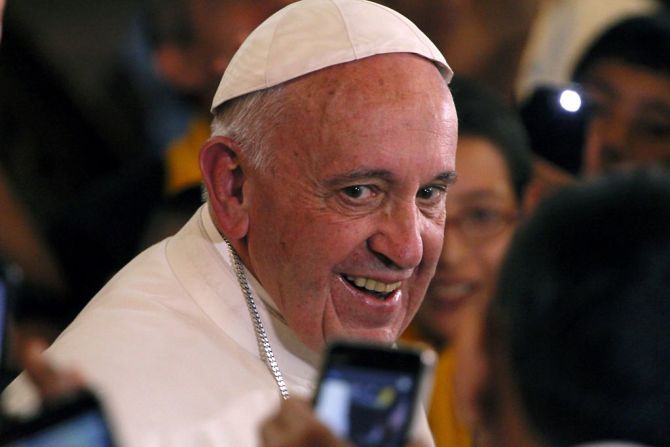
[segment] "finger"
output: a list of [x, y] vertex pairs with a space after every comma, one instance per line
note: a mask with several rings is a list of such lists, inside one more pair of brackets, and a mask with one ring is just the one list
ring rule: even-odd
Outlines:
[[284, 445], [288, 445], [289, 427], [292, 425], [291, 420], [294, 416], [295, 411], [296, 399], [290, 399], [286, 401], [282, 401], [279, 410], [261, 424], [261, 439], [264, 447], [279, 447]]
[[277, 414], [270, 418], [261, 427], [261, 438], [265, 447], [337, 447], [346, 445], [336, 439], [325, 426], [316, 419], [308, 403], [297, 399], [290, 399], [282, 404]]
[[25, 345], [20, 355], [21, 360], [26, 372], [44, 400], [51, 400], [59, 398], [75, 392], [84, 387], [84, 380], [78, 372], [74, 371], [62, 371], [55, 368], [42, 353], [46, 347], [46, 344], [40, 340], [29, 340]]

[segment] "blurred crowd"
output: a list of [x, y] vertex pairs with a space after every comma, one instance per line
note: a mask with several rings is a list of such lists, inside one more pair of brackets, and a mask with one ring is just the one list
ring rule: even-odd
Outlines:
[[[210, 103], [217, 85], [234, 52], [253, 28], [291, 0], [140, 0], [118, 3], [110, 29], [100, 26], [98, 16], [71, 12], [81, 22], [71, 26], [73, 19], [59, 21], [34, 12], [46, 3], [34, 0], [7, 1], [0, 47], [0, 257], [9, 294], [11, 344], [3, 362], [3, 385], [9, 382], [22, 367], [16, 354], [24, 341], [37, 337], [49, 344], [118, 270], [142, 250], [177, 231], [203, 203], [198, 153], [210, 130]], [[650, 0], [379, 0], [413, 20], [443, 52], [457, 76], [451, 86], [459, 118], [457, 164], [458, 180], [449, 190], [444, 248], [426, 299], [403, 339], [427, 342], [441, 353], [428, 418], [438, 446], [468, 446], [476, 435], [471, 428], [482, 422], [472, 377], [459, 377], [456, 363], [480, 361], [456, 342], [462, 334], [482, 329], [475, 323], [493, 296], [501, 262], [517, 228], [548, 198], [563, 188], [611, 172], [652, 165], [670, 168], [670, 16], [666, 2]], [[100, 47], [99, 60], [75, 60], [90, 46]], [[76, 0], [63, 3], [77, 9]], [[71, 14], [65, 6], [59, 14]]]

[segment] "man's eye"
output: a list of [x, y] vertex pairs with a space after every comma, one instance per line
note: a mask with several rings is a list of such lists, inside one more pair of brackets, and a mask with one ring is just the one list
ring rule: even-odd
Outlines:
[[363, 199], [371, 197], [373, 194], [372, 188], [368, 186], [360, 185], [354, 185], [356, 186], [351, 186], [343, 189], [343, 193], [348, 197], [354, 199]]
[[435, 200], [441, 198], [446, 192], [446, 188], [442, 187], [434, 186], [429, 186], [420, 189], [417, 194], [417, 198], [424, 200]]

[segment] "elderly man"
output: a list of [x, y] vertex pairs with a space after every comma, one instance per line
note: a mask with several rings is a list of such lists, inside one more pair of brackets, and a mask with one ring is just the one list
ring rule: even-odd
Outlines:
[[[321, 349], [328, 340], [343, 336], [391, 343], [408, 324], [420, 304], [440, 254], [444, 229], [446, 189], [453, 179], [457, 125], [455, 112], [447, 84], [452, 72], [437, 49], [411, 22], [388, 8], [362, 0], [304, 0], [289, 5], [267, 20], [249, 36], [229, 65], [213, 101], [213, 135], [201, 150], [201, 165], [209, 200], [179, 233], [142, 253], [111, 280], [46, 353], [57, 366], [75, 365], [107, 403], [122, 440], [129, 445], [256, 445], [258, 422], [272, 412], [283, 398], [311, 393]], [[5, 396], [11, 408], [29, 406], [25, 380], [20, 378]], [[424, 420], [422, 438], [431, 444]]]

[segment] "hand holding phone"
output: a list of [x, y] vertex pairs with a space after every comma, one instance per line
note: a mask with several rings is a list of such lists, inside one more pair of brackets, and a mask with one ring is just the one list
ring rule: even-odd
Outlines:
[[399, 447], [405, 444], [422, 395], [427, 389], [425, 381], [434, 366], [436, 355], [432, 350], [406, 346], [395, 347], [347, 342], [338, 342], [329, 346], [313, 404], [317, 417], [337, 435], [359, 447]]

